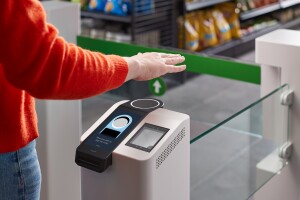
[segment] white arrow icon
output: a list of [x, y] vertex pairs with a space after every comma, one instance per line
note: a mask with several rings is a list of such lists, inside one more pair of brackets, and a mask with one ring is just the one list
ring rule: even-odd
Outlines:
[[158, 94], [159, 94], [160, 90], [162, 87], [159, 81], [157, 80], [156, 80], [153, 85], [155, 89], [155, 93]]

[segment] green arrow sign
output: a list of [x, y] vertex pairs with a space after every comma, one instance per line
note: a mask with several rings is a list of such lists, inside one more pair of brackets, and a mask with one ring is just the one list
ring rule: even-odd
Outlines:
[[163, 79], [159, 78], [155, 78], [157, 79], [150, 80], [148, 83], [149, 88], [152, 94], [152, 95], [157, 96], [162, 96], [166, 91], [166, 85]]

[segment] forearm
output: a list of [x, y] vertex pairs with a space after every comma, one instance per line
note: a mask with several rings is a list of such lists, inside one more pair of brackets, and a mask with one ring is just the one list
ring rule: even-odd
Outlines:
[[32, 0], [24, 0], [22, 1], [3, 1], [0, 10], [0, 24], [3, 28], [0, 32], [0, 62], [3, 66], [5, 75], [9, 82], [16, 87], [27, 91], [36, 97], [41, 98], [64, 99], [72, 99], [88, 97], [116, 87], [123, 83], [127, 74], [128, 67], [126, 62], [123, 58], [116, 56], [106, 56], [102, 54], [88, 51], [71, 44], [66, 43], [63, 38], [58, 37], [58, 32], [54, 27], [46, 23], [44, 12], [39, 2]]

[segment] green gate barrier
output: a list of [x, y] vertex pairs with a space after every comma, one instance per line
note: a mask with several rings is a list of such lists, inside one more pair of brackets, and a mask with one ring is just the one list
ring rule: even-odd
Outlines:
[[256, 65], [247, 64], [239, 62], [217, 58], [207, 57], [202, 55], [198, 55], [178, 50], [172, 50], [161, 48], [155, 48], [125, 43], [121, 43], [110, 41], [89, 38], [81, 36], [77, 36], [77, 43], [80, 47], [94, 51], [98, 51], [105, 54], [114, 54], [122, 56], [131, 56], [136, 54], [140, 52], [154, 52], [175, 53], [183, 55], [186, 59], [185, 63], [187, 66], [187, 71], [195, 73], [207, 74], [227, 78], [247, 82], [256, 84], [260, 84], [261, 81], [260, 76], [260, 67]]

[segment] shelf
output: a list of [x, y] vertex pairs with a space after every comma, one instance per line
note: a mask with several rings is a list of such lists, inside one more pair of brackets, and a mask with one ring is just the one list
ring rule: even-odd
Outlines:
[[[82, 17], [86, 17], [96, 19], [111, 21], [126, 23], [131, 23], [131, 17], [129, 16], [121, 16], [111, 15], [103, 13], [97, 12], [81, 11], [81, 15]], [[140, 15], [136, 16], [135, 22], [139, 22], [148, 21], [159, 19], [165, 19], [167, 16], [166, 12], [159, 12], [161, 13], [157, 13], [153, 14], [154, 13]]]
[[241, 20], [245, 20], [249, 19], [266, 14], [271, 12], [276, 11], [281, 9], [281, 7], [280, 3], [276, 3], [271, 5], [270, 5], [259, 8], [249, 11], [242, 13], [240, 15]]
[[298, 27], [300, 23], [300, 18], [293, 20], [284, 24], [283, 24], [281, 28], [284, 29], [288, 29], [295, 28], [293, 27], [300, 28]]
[[227, 54], [224, 56], [227, 56], [229, 52], [238, 55], [238, 53], [242, 53], [245, 48], [247, 48], [246, 46], [250, 44], [254, 48], [255, 44], [255, 40], [256, 38], [278, 29], [285, 29], [296, 28], [300, 27], [300, 18], [298, 18], [284, 24], [278, 24], [259, 30], [247, 35], [240, 39], [233, 40], [229, 42], [220, 45], [216, 47], [209, 48], [199, 52], [200, 54], [213, 55], [222, 55]]
[[[280, 1], [280, 3], [276, 3], [252, 10], [248, 11], [245, 12], [240, 15], [241, 20], [245, 20], [272, 12], [278, 10], [294, 6], [298, 4], [300, 4], [300, 0], [288, 0], [284, 1]], [[220, 3], [229, 2], [232, 0], [206, 0], [208, 1], [200, 2], [194, 2], [186, 3], [186, 11], [192, 11], [215, 5]]]
[[300, 0], [285, 0], [287, 1], [283, 1], [280, 3], [282, 8], [286, 8], [296, 5], [300, 3]]
[[83, 17], [87, 17], [97, 19], [113, 21], [126, 23], [130, 23], [131, 21], [131, 20], [130, 16], [123, 16], [111, 15], [98, 12], [82, 11], [81, 12], [81, 16]]
[[282, 28], [282, 26], [279, 22], [278, 24], [276, 24], [272, 26], [267, 27], [263, 29], [256, 31], [241, 38], [240, 41], [242, 43], [248, 42], [256, 39], [256, 38], [271, 32], [276, 30]]
[[186, 9], [187, 11], [191, 11], [207, 7], [212, 6], [216, 4], [227, 2], [232, 1], [230, 0], [208, 0], [204, 2], [196, 2], [186, 3]]
[[[210, 48], [202, 51], [199, 53], [203, 53], [209, 55], [215, 55], [220, 53], [221, 52], [226, 51], [228, 50], [244, 44], [255, 40], [256, 38], [283, 27], [279, 24], [277, 24], [254, 32], [245, 36], [240, 39], [236, 39], [229, 42], [227, 42], [216, 47]], [[298, 21], [300, 25], [300, 21], [298, 19]]]

